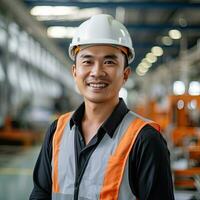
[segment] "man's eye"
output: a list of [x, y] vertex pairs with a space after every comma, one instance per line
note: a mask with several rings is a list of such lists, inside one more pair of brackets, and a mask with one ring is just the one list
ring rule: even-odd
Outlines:
[[115, 64], [115, 62], [111, 60], [108, 60], [103, 63], [108, 64], [110, 64], [108, 65]]
[[90, 64], [93, 63], [89, 60], [85, 60], [81, 63], [86, 64]]

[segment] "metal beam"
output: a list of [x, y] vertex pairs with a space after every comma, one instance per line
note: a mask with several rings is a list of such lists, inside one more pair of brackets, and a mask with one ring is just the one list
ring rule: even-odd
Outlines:
[[75, 2], [63, 0], [42, 0], [44, 1], [38, 0], [24, 0], [25, 3], [31, 7], [33, 6], [40, 5], [59, 6], [76, 6], [82, 8], [90, 8], [94, 7], [103, 8], [110, 8], [114, 9], [118, 7], [121, 7], [135, 9], [162, 9], [166, 10], [173, 9], [171, 10], [178, 9], [200, 9], [200, 3], [194, 2], [146, 2], [148, 1], [140, 2], [131, 2], [133, 1], [125, 2], [81, 2], [77, 1]]
[[65, 65], [70, 62], [67, 60], [66, 59], [64, 53], [55, 45], [54, 40], [51, 39], [47, 37], [47, 35], [45, 27], [41, 25], [38, 21], [34, 20], [27, 11], [27, 10], [23, 4], [18, 0], [12, 1], [14, 0], [0, 0], [0, 4], [6, 11], [10, 13], [10, 14], [16, 21], [19, 24], [31, 35], [35, 38], [44, 46], [54, 55], [58, 58], [60, 62], [61, 62]]
[[[125, 24], [125, 26], [130, 30], [132, 29], [140, 31], [146, 30], [144, 31], [156, 31], [165, 30], [176, 29], [184, 31], [190, 30], [191, 31], [200, 31], [200, 25], [198, 24], [183, 26], [171, 24]], [[54, 20], [50, 21], [44, 21], [43, 23], [47, 26], [59, 26], [72, 27], [76, 27], [80, 25], [82, 21], [61, 21]]]
[[[32, 18], [25, 7], [19, 0], [0, 0], [0, 4], [4, 9], [8, 14], [9, 12], [10, 18], [14, 21], [19, 25], [23, 27], [23, 31], [24, 30], [40, 43], [42, 47], [46, 49], [53, 55], [65, 66], [68, 71], [69, 69], [68, 66], [71, 62], [67, 57], [65, 53], [60, 49], [52, 38], [48, 38], [47, 34], [46, 33], [46, 28], [37, 21]], [[66, 86], [68, 90], [69, 97], [73, 97], [78, 96], [74, 91], [73, 87], [73, 83], [71, 76], [66, 76]], [[69, 71], [69, 75], [71, 72]]]

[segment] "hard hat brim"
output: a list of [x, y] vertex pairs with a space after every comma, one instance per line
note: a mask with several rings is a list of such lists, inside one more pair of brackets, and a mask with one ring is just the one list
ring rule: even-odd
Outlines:
[[115, 46], [119, 46], [124, 47], [128, 49], [128, 56], [127, 54], [128, 60], [128, 64], [129, 64], [134, 60], [135, 54], [134, 49], [131, 47], [123, 45], [120, 44], [115, 42], [116, 41], [106, 41], [105, 43], [105, 39], [104, 41], [99, 41], [91, 42], [93, 41], [87, 42], [78, 43], [76, 44], [77, 43], [70, 44], [68, 51], [69, 52], [69, 56], [74, 62], [76, 55], [74, 51], [75, 47], [80, 46], [86, 46], [84, 45], [88, 46], [105, 45]]

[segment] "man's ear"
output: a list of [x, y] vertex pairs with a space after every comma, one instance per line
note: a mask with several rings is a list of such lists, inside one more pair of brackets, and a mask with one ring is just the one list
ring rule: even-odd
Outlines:
[[124, 70], [124, 82], [126, 82], [127, 81], [129, 76], [130, 76], [131, 72], [131, 69], [128, 65]]
[[76, 77], [76, 65], [74, 63], [71, 68], [71, 72], [74, 78]]

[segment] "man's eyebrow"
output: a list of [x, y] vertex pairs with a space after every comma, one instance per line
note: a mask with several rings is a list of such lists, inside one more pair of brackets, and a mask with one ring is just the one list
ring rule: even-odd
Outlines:
[[112, 54], [110, 55], [108, 55], [104, 56], [104, 59], [117, 59], [118, 57], [116, 55]]
[[[102, 58], [107, 59], [117, 59], [118, 57], [114, 54], [109, 54], [111, 55], [106, 55]], [[89, 54], [84, 54], [80, 55], [80, 58], [94, 58], [94, 56]]]
[[88, 54], [84, 54], [80, 55], [80, 58], [93, 58], [93, 56]]

